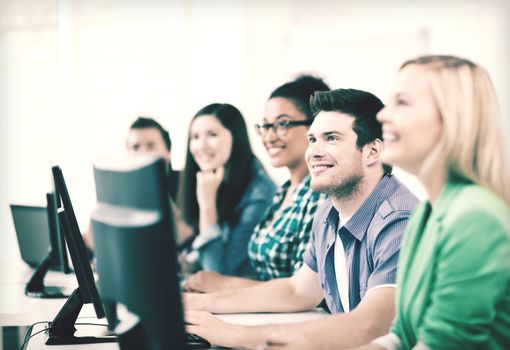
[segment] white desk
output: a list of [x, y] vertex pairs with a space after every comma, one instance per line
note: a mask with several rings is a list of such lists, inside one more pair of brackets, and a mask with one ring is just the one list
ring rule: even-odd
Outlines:
[[[268, 324], [299, 322], [316, 319], [329, 315], [324, 310], [315, 310], [309, 312], [270, 314], [232, 314], [216, 315], [221, 319], [230, 323], [247, 325]], [[48, 346], [44, 344], [46, 337], [43, 331], [42, 333], [36, 335], [30, 340], [26, 350], [33, 350], [45, 349], [58, 350], [75, 350], [79, 349], [96, 350], [119, 350], [118, 344], [114, 343], [93, 344], [81, 345], [62, 345], [57, 347], [53, 346]], [[32, 334], [35, 334], [35, 332], [43, 330], [45, 326], [44, 323], [34, 326]], [[210, 349], [225, 349], [220, 347], [213, 347]], [[94, 323], [101, 320], [91, 321]]]
[[[66, 298], [52, 299], [40, 299], [25, 296], [24, 292], [26, 284], [34, 271], [20, 261], [0, 261], [0, 326], [16, 326], [29, 325], [35, 322], [46, 320], [52, 320], [65, 302]], [[55, 286], [68, 287], [71, 291], [77, 287], [77, 282], [74, 273], [66, 275], [58, 272], [49, 271], [44, 280], [45, 284]], [[93, 309], [90, 305], [85, 305], [80, 316], [94, 316]]]
[[[11, 262], [7, 265], [4, 261], [0, 261], [0, 326], [27, 326], [42, 321], [52, 321], [67, 299], [38, 299], [25, 296], [24, 291], [26, 282], [32, 274], [32, 270], [21, 262]], [[271, 323], [282, 323], [299, 322], [324, 317], [328, 314], [321, 310], [308, 312], [281, 314], [231, 314], [217, 315], [223, 320], [230, 323], [248, 325], [253, 325]], [[59, 346], [45, 346], [46, 335], [42, 332], [31, 339], [28, 344], [27, 349], [32, 350], [46, 349], [57, 350], [74, 350], [81, 349], [96, 350], [119, 349], [116, 343]], [[74, 274], [64, 275], [63, 273], [49, 272], [45, 279], [45, 284], [77, 288], [77, 282]], [[92, 305], [86, 304], [82, 309], [77, 322], [104, 323], [105, 319], [97, 321]], [[47, 324], [39, 324], [34, 326], [32, 334], [43, 329]]]

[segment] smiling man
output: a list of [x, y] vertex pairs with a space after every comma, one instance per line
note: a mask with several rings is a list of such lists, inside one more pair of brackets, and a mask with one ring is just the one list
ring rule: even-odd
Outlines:
[[[391, 175], [391, 169], [381, 163], [382, 144], [381, 125], [376, 119], [376, 114], [384, 106], [378, 98], [367, 92], [350, 89], [341, 89], [327, 92], [315, 92], [310, 103], [316, 115], [307, 135], [309, 145], [305, 155], [310, 172], [312, 189], [328, 194], [330, 198], [317, 210], [312, 229], [311, 243], [304, 255], [304, 264], [292, 277], [274, 280], [246, 289], [206, 294], [186, 294], [185, 299], [187, 313], [188, 331], [202, 336], [218, 345], [253, 348], [265, 342], [287, 345], [289, 349], [339, 349], [363, 344], [387, 332], [395, 313], [395, 278], [401, 238], [411, 212], [418, 201], [410, 191]], [[324, 298], [333, 316], [310, 322], [294, 324], [248, 327], [226, 324], [208, 313], [192, 310], [203, 310], [215, 313], [250, 312], [292, 312], [308, 310], [319, 304]]]

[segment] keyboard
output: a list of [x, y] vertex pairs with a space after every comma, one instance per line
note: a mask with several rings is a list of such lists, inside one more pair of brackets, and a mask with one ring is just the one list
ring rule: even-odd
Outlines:
[[186, 334], [186, 341], [187, 349], [208, 349], [212, 346], [211, 345], [207, 340], [199, 336], [193, 334], [187, 333]]

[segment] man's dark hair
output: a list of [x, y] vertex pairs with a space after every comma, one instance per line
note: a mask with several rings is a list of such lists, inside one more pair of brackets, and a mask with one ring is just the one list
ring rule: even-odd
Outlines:
[[170, 153], [171, 149], [171, 140], [168, 131], [161, 126], [158, 122], [151, 118], [145, 117], [140, 116], [131, 124], [130, 129], [136, 129], [157, 128], [160, 133], [165, 143], [166, 148]]
[[[218, 190], [217, 199], [218, 216], [220, 220], [227, 220], [234, 210], [252, 177], [252, 167], [254, 156], [251, 148], [245, 121], [240, 111], [232, 105], [228, 104], [213, 103], [204, 107], [196, 113], [191, 122], [190, 126], [196, 118], [206, 115], [212, 115], [232, 134], [232, 150], [229, 159], [225, 165], [225, 171], [224, 180]], [[178, 203], [182, 211], [184, 220], [191, 226], [196, 228], [198, 226], [199, 214], [199, 210], [196, 193], [196, 173], [200, 171], [199, 167], [190, 151], [188, 140], [186, 155], [186, 164], [181, 176], [181, 182], [179, 186]]]
[[[310, 105], [315, 117], [320, 111], [334, 111], [343, 113], [354, 117], [353, 130], [357, 136], [357, 147], [360, 149], [367, 144], [377, 139], [382, 140], [382, 125], [376, 118], [377, 114], [384, 106], [380, 99], [368, 92], [354, 89], [338, 89], [326, 92], [317, 92], [310, 98]], [[392, 170], [391, 166], [383, 164], [385, 174], [391, 174]]]
[[310, 98], [315, 91], [329, 91], [330, 89], [328, 85], [320, 78], [309, 75], [301, 75], [293, 81], [285, 84], [275, 89], [270, 95], [269, 99], [280, 97], [290, 100], [296, 107], [300, 111], [309, 119], [313, 119], [314, 115], [310, 107]]

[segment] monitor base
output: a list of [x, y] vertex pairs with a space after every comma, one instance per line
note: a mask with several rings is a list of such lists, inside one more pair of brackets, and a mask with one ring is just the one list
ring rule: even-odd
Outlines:
[[76, 336], [68, 337], [61, 337], [55, 336], [51, 337], [49, 335], [45, 343], [47, 345], [66, 345], [85, 344], [104, 343], [117, 342], [117, 337], [113, 336], [95, 337], [91, 336], [75, 337]]
[[27, 289], [25, 291], [25, 295], [29, 297], [46, 299], [46, 298], [50, 299], [61, 298], [68, 298], [71, 294], [68, 288], [62, 287], [48, 286], [44, 286], [44, 289], [43, 289], [39, 291], [31, 291]]

